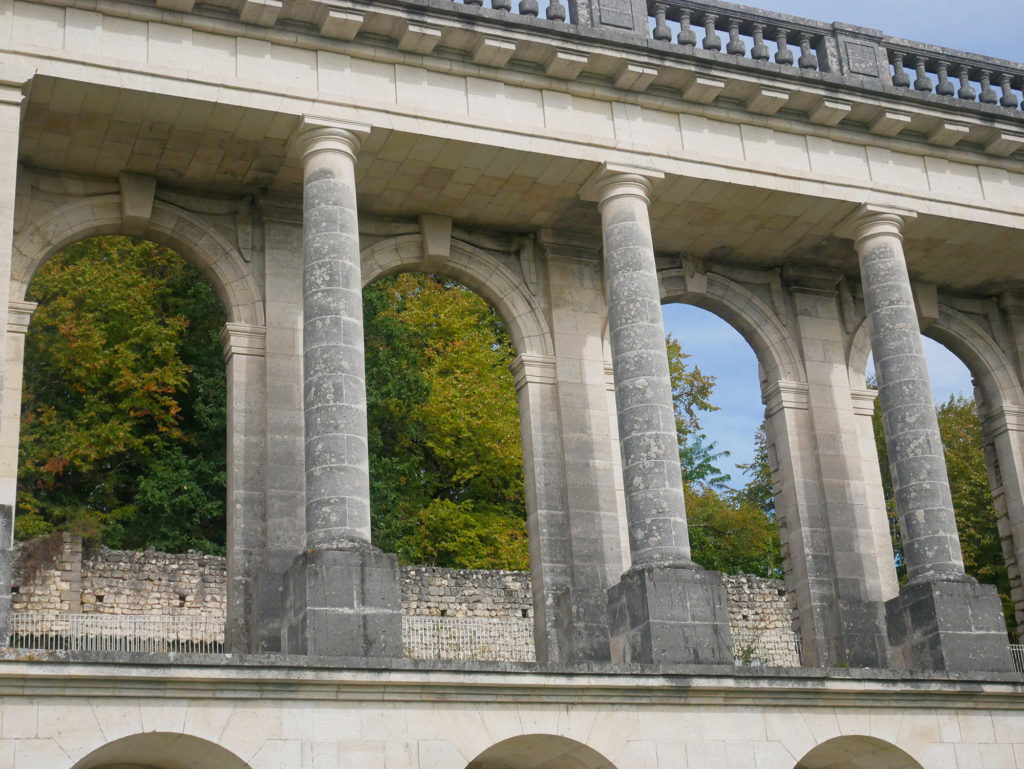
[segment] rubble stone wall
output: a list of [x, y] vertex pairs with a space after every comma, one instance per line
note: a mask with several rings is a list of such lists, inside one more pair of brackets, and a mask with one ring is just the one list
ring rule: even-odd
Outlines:
[[[197, 553], [169, 554], [148, 550], [144, 552], [113, 551], [106, 548], [83, 549], [81, 540], [66, 535], [46, 557], [46, 563], [37, 554], [35, 567], [26, 547], [18, 545], [12, 583], [12, 610], [16, 612], [105, 614], [200, 615], [224, 621], [227, 579], [225, 558]], [[521, 621], [533, 617], [532, 581], [528, 572], [464, 570], [417, 566], [401, 568], [403, 614], [407, 617], [485, 618]], [[725, 576], [735, 656], [745, 663], [767, 665], [799, 665], [797, 638], [792, 629], [792, 611], [781, 582], [749, 575]]]

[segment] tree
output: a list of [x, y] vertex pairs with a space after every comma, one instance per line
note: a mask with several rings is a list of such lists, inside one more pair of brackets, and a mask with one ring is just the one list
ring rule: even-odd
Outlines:
[[716, 444], [704, 434], [700, 422], [699, 414], [719, 410], [710, 401], [716, 378], [705, 374], [698, 368], [685, 362], [690, 356], [682, 351], [681, 344], [670, 334], [666, 334], [666, 344], [681, 465], [685, 484], [695, 483], [721, 490], [732, 478], [715, 464], [730, 455], [728, 451], [716, 451]]
[[177, 254], [154, 244], [123, 237], [97, 237], [74, 244], [44, 263], [31, 284], [29, 298], [40, 303], [26, 339], [16, 535], [21, 538], [69, 529], [116, 547], [157, 547], [168, 550], [201, 549], [210, 552], [222, 551], [225, 539], [225, 382], [217, 336], [225, 318], [211, 286]]
[[528, 568], [521, 447], [517, 398], [509, 367], [515, 353], [500, 318], [482, 299], [460, 285], [419, 274], [405, 274], [378, 281], [364, 290], [364, 325], [367, 355], [367, 388], [371, 482], [371, 514], [374, 542], [383, 549], [397, 553], [401, 561], [467, 568]]
[[727, 451], [715, 451], [716, 444], [707, 437], [700, 422], [700, 414], [719, 410], [711, 401], [716, 380], [685, 361], [689, 358], [675, 338], [667, 334], [666, 342], [689, 530], [692, 558], [707, 568], [732, 573], [744, 572], [767, 577], [781, 577], [781, 557], [778, 530], [774, 517], [774, 501], [763, 426], [755, 437], [759, 451], [753, 464], [740, 469], [754, 468], [754, 478], [741, 490], [728, 489], [730, 475], [721, 470], [717, 463], [730, 455]]

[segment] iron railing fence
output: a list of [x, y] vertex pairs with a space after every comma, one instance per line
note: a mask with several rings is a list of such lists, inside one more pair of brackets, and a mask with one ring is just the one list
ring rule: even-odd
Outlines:
[[402, 620], [404, 649], [406, 657], [422, 659], [469, 660], [532, 662], [536, 660], [534, 641], [534, 620], [527, 618], [505, 618], [497, 619], [472, 617], [403, 616]]
[[1012, 644], [1010, 647], [1015, 668], [1018, 673], [1024, 674], [1024, 644]]
[[29, 650], [164, 653], [175, 652], [211, 654], [224, 652], [224, 621], [211, 617], [192, 615], [171, 616], [161, 615], [53, 614], [31, 613], [11, 613], [9, 648]]

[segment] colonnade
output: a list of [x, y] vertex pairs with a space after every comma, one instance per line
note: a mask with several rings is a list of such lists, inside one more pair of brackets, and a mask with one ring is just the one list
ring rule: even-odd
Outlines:
[[[539, 656], [550, 662], [731, 663], [726, 597], [719, 575], [692, 562], [661, 313], [667, 279], [655, 256], [648, 208], [664, 175], [656, 170], [605, 163], [580, 192], [598, 206], [604, 240], [599, 263], [596, 243], [573, 242], [572, 234], [542, 231], [532, 247], [547, 262], [548, 318], [551, 342], [541, 351], [520, 350], [513, 371], [520, 397], [530, 532], [536, 586]], [[873, 395], [835, 377], [850, 359], [843, 307], [850, 301], [834, 276], [809, 266], [785, 269], [793, 326], [752, 295], [714, 298], [724, 284], [710, 272], [684, 270], [685, 292], [710, 303], [733, 301], [765, 371], [764, 394], [789, 585], [795, 596], [807, 663], [826, 665], [1001, 670], [1011, 669], [997, 595], [964, 574], [915, 305], [900, 238], [909, 212], [864, 205], [843, 225], [857, 252], [910, 580], [902, 589], [896, 583], [877, 469], [868, 461]], [[242, 502], [230, 511], [233, 561], [229, 637], [232, 647], [324, 656], [401, 656], [400, 596], [396, 559], [371, 545], [361, 289], [365, 282], [356, 199], [356, 158], [369, 126], [306, 116], [293, 142], [303, 170], [301, 314], [303, 520], [270, 517], [272, 487], [251, 479], [253, 466], [266, 468], [288, 453], [260, 438], [269, 412], [266, 328], [230, 321], [223, 338], [231, 392], [229, 496]], [[5, 371], [20, 371], [20, 344], [33, 307], [13, 297]], [[618, 436], [609, 433], [606, 377], [587, 346], [603, 335], [609, 344]], [[428, 222], [420, 221], [423, 265], [444, 263], [452, 233], [428, 245]], [[990, 430], [994, 456], [1016, 457], [1012, 426]], [[0, 460], [16, 465], [16, 425], [0, 430]], [[625, 537], [619, 538], [613, 476], [621, 478]], [[10, 409], [20, 382], [3, 382], [6, 422], [18, 419]], [[570, 262], [599, 264], [594, 287]], [[1020, 490], [992, 481], [1004, 502]], [[11, 512], [0, 518], [0, 536], [10, 537]], [[991, 459], [994, 479], [1010, 477]], [[622, 474], [611, 451], [618, 440]], [[288, 251], [287, 237], [274, 249]]]

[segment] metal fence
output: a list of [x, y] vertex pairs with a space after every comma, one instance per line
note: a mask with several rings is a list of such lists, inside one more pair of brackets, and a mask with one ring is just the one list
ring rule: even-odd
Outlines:
[[10, 620], [10, 648], [50, 651], [83, 651], [160, 653], [179, 652], [205, 654], [224, 652], [224, 631], [223, 620], [202, 616], [66, 614], [12, 613]]
[[1024, 644], [1011, 644], [1010, 648], [1015, 668], [1018, 673], [1024, 674]]
[[533, 633], [534, 629], [533, 619], [512, 618], [496, 619], [472, 617], [457, 618], [432, 616], [403, 616], [402, 621], [404, 650], [407, 657], [422, 659], [468, 660], [532, 662], [536, 659]]

